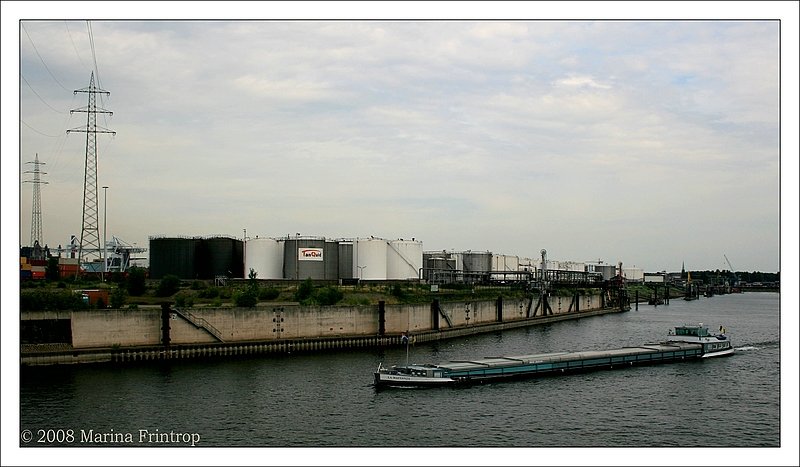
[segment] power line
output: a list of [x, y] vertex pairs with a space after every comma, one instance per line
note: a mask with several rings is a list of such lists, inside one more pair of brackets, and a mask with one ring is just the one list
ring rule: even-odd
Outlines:
[[57, 113], [64, 114], [66, 114], [66, 112], [62, 112], [56, 109], [46, 102], [35, 90], [25, 78], [20, 72], [20, 76], [22, 79], [28, 86], [35, 95], [48, 107], [52, 110]]
[[87, 19], [87, 27], [89, 38], [90, 45], [94, 67], [98, 87], [102, 89], [102, 86], [99, 74], [99, 70], [97, 64], [95, 48], [93, 37], [93, 33], [91, 27], [91, 22]]
[[20, 122], [33, 131], [43, 136], [53, 138], [58, 138], [62, 136], [60, 135], [49, 135], [41, 132], [25, 122], [24, 120], [20, 119]]
[[86, 67], [75, 44], [68, 26], [68, 23], [65, 19], [64, 23], [70, 39], [72, 45], [80, 62], [81, 62], [82, 67]]
[[[94, 67], [94, 73], [96, 77], [97, 81], [97, 87], [102, 89], [102, 87], [99, 75], [99, 69], [97, 64], [95, 46], [94, 44], [93, 33], [91, 26], [91, 22], [87, 19], [87, 28], [90, 45]], [[104, 94], [99, 94], [101, 105], [104, 105]], [[102, 116], [104, 123], [108, 124], [106, 114], [103, 114]]]
[[46, 64], [42, 57], [39, 53], [32, 39], [25, 28], [24, 23], [20, 22], [22, 28], [29, 40], [35, 52], [46, 69], [50, 75], [63, 89], [68, 91], [68, 89], [62, 85], [49, 69]]

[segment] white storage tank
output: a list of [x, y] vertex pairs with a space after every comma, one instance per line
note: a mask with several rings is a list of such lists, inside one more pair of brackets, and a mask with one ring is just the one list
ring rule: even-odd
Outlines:
[[562, 261], [561, 264], [562, 269], [573, 272], [585, 272], [585, 267], [584, 263], [580, 262], [570, 261]]
[[271, 238], [260, 238], [256, 237], [250, 239], [245, 242], [245, 278], [249, 277], [251, 267], [257, 274], [257, 279], [283, 279], [284, 242]]
[[373, 237], [366, 239], [356, 239], [354, 242], [354, 250], [353, 254], [356, 277], [365, 280], [386, 280], [387, 276], [387, 254], [388, 240]]
[[491, 263], [492, 272], [502, 272], [502, 274], [492, 274], [491, 276], [492, 280], [501, 281], [512, 280], [516, 280], [520, 277], [516, 274], [504, 274], [507, 272], [511, 272], [515, 273], [519, 272], [519, 265], [520, 261], [518, 256], [510, 255], [493, 254]]
[[465, 253], [461, 252], [450, 252], [450, 259], [454, 261], [456, 271], [465, 271]]
[[396, 280], [415, 279], [419, 278], [420, 270], [423, 266], [423, 247], [421, 242], [414, 239], [410, 240], [399, 239], [388, 243], [387, 254], [387, 279], [392, 280]]
[[642, 282], [644, 278], [644, 272], [642, 268], [630, 267], [632, 268], [625, 267], [621, 270], [623, 271], [623, 276], [626, 280], [634, 282]]
[[492, 271], [515, 271], [515, 272], [519, 270], [520, 260], [518, 256], [506, 255], [492, 255]]
[[536, 269], [536, 261], [533, 259], [528, 257], [524, 257], [519, 259], [519, 271], [532, 271]]

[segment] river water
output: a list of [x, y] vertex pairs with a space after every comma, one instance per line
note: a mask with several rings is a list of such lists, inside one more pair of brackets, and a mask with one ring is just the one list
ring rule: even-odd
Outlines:
[[[283, 449], [263, 451], [280, 457], [258, 457], [261, 463], [295, 464], [297, 454], [310, 453], [313, 464], [320, 451], [332, 455], [366, 456], [366, 463], [384, 464], [383, 451], [360, 448], [514, 448], [621, 448], [632, 447], [775, 448], [781, 446], [780, 294], [774, 293], [743, 293], [688, 301], [673, 299], [669, 305], [639, 305], [638, 310], [418, 345], [405, 349], [255, 357], [223, 361], [187, 361], [119, 367], [97, 365], [22, 369], [20, 376], [20, 430], [30, 430], [30, 442], [21, 436], [22, 456], [33, 447], [188, 447], [355, 448], [342, 450], [298, 449]], [[372, 373], [379, 364], [422, 363], [500, 355], [616, 348], [662, 340], [673, 325], [703, 322], [713, 330], [724, 325], [737, 351], [732, 357], [472, 386], [467, 388], [395, 389], [377, 391], [372, 385]], [[405, 456], [388, 463], [431, 465], [445, 450], [389, 449], [393, 455]], [[43, 451], [70, 457], [74, 449]], [[564, 451], [545, 449], [544, 457]], [[485, 450], [466, 450], [469, 457]], [[488, 450], [492, 457], [507, 450]], [[691, 464], [717, 464], [696, 459]], [[203, 450], [203, 457], [219, 450]], [[180, 448], [181, 456], [193, 450]], [[636, 465], [649, 464], [640, 457]]]

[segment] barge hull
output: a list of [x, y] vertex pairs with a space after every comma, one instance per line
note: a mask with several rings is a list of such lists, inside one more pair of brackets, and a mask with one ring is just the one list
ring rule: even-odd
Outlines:
[[432, 366], [409, 366], [404, 369], [412, 371], [428, 371], [432, 367], [443, 372], [443, 377], [435, 378], [419, 377], [407, 382], [395, 374], [379, 371], [374, 374], [375, 387], [402, 387], [451, 386], [520, 379], [542, 376], [566, 374], [676, 362], [699, 359], [703, 357], [703, 345], [690, 343], [670, 342], [602, 351], [573, 352], [501, 357], [489, 357], [477, 360], [448, 362]]

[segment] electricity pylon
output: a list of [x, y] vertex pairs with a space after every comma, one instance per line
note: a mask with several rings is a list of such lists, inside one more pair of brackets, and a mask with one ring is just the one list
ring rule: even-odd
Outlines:
[[85, 251], [87, 256], [94, 254], [100, 259], [102, 255], [99, 233], [98, 208], [97, 165], [97, 144], [96, 137], [97, 133], [105, 133], [116, 134], [112, 131], [96, 125], [96, 113], [112, 114], [112, 112], [96, 107], [96, 94], [102, 94], [109, 95], [109, 92], [96, 87], [94, 83], [94, 72], [92, 72], [88, 88], [76, 90], [73, 93], [84, 92], [88, 94], [88, 106], [70, 111], [71, 114], [75, 112], [85, 112], [87, 116], [87, 126], [70, 130], [66, 132], [86, 132], [85, 168], [82, 225], [78, 257], [82, 262]]
[[35, 160], [26, 163], [34, 165], [33, 171], [25, 171], [26, 174], [33, 174], [33, 180], [25, 180], [24, 183], [33, 183], [33, 201], [32, 208], [31, 231], [31, 246], [34, 246], [38, 241], [39, 245], [43, 245], [42, 220], [41, 197], [40, 185], [49, 183], [40, 179], [40, 175], [46, 175], [46, 172], [41, 172], [38, 166], [46, 164], [38, 161], [38, 153], [36, 153]]

